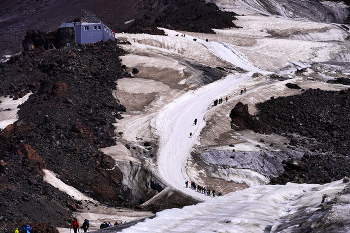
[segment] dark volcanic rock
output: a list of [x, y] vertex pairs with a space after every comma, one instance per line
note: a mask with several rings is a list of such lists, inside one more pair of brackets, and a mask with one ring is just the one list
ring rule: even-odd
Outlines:
[[290, 136], [291, 140], [290, 145], [295, 146], [301, 146], [301, 149], [307, 152], [300, 161], [286, 161], [285, 166], [285, 173], [279, 177], [272, 179], [271, 183], [284, 183], [288, 182], [311, 183], [324, 183], [341, 179], [345, 176], [349, 177], [350, 173], [350, 169], [348, 165], [349, 161], [350, 127], [349, 117], [350, 111], [350, 90], [336, 91], [324, 91], [317, 89], [310, 89], [300, 95], [285, 97], [273, 98], [263, 103], [256, 104], [259, 111], [257, 115], [261, 123], [270, 127], [274, 133], [285, 135], [292, 134], [296, 134], [300, 135], [305, 139], [298, 139]]
[[149, 203], [146, 203], [148, 204], [137, 207], [144, 210], [151, 211], [155, 213], [156, 212], [170, 208], [181, 208], [185, 206], [198, 204], [199, 202], [191, 197], [188, 196], [176, 190], [171, 189], [163, 190], [165, 193], [164, 195], [160, 195], [159, 198], [157, 198]]
[[195, 32], [210, 33], [214, 33], [213, 28], [223, 28], [236, 27], [232, 21], [236, 19], [236, 14], [231, 12], [224, 12], [220, 10], [214, 3], [206, 3], [206, 1], [198, 0], [179, 0], [175, 1], [168, 1], [170, 2], [165, 10], [156, 18], [155, 23], [160, 26], [176, 30], [189, 31]]
[[23, 50], [26, 51], [37, 49], [41, 47], [44, 47], [46, 39], [47, 34], [44, 32], [37, 30], [31, 30], [27, 32], [26, 33], [24, 40], [22, 42]]
[[327, 83], [340, 84], [346, 85], [350, 85], [350, 79], [348, 78], [340, 77], [342, 78], [337, 78], [333, 80], [328, 80]]
[[[126, 109], [115, 100], [111, 91], [116, 88], [116, 80], [124, 76], [125, 70], [121, 68], [119, 56], [125, 53], [112, 41], [90, 45], [74, 46], [59, 50], [25, 51], [0, 67], [0, 94], [18, 98], [29, 92], [33, 93], [25, 103], [21, 105], [18, 114], [19, 120], [0, 132], [0, 196], [1, 200], [0, 211], [4, 217], [0, 220], [0, 231], [11, 232], [13, 227], [25, 220], [32, 223], [37, 222], [50, 222], [56, 226], [67, 226], [65, 220], [71, 217], [71, 210], [75, 210], [78, 204], [65, 194], [44, 182], [42, 176], [42, 169], [46, 168], [53, 171], [60, 176], [61, 180], [103, 203], [115, 206], [127, 206], [131, 207], [140, 204], [141, 200], [133, 198], [129, 188], [121, 184], [123, 176], [113, 159], [98, 150], [102, 147], [115, 145], [114, 132], [115, 114]], [[15, 217], [9, 213], [19, 213]], [[18, 72], [19, 66], [22, 71]]]
[[213, 28], [225, 28], [236, 27], [232, 21], [236, 19], [236, 14], [231, 12], [223, 12], [213, 3], [207, 3], [202, 0], [157, 0], [150, 3], [151, 7], [145, 11], [145, 13], [142, 18], [137, 19], [125, 30], [130, 33], [145, 33], [163, 35], [164, 31], [157, 29], [157, 27], [162, 27], [176, 30], [207, 33], [214, 33]]
[[291, 83], [287, 83], [286, 86], [291, 89], [301, 89], [301, 87], [296, 84]]
[[262, 125], [254, 116], [249, 114], [248, 109], [248, 105], [244, 105], [242, 102], [238, 102], [235, 107], [231, 110], [230, 115], [229, 115], [231, 119], [231, 128], [235, 130], [239, 130], [250, 129], [258, 132], [267, 130], [262, 127]]
[[165, 34], [163, 30], [158, 29], [156, 24], [152, 23], [151, 23], [146, 19], [136, 19], [132, 24], [127, 30], [128, 33], [145, 33], [155, 35], [163, 35]]

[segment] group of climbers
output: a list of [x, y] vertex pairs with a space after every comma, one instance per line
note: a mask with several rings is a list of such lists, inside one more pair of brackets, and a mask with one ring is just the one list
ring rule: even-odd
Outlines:
[[[77, 232], [79, 228], [79, 223], [76, 218], [74, 218], [72, 223], [71, 225], [74, 231], [74, 233], [78, 233]], [[87, 219], [85, 219], [83, 224], [81, 228], [85, 231], [83, 232], [87, 232], [89, 228], [89, 220]]]
[[[74, 233], [76, 233], [78, 231], [79, 227], [79, 223], [76, 218], [74, 218], [72, 223], [71, 225], [74, 231]], [[87, 232], [89, 228], [89, 220], [87, 219], [85, 219], [83, 224], [81, 228], [85, 231], [83, 232]], [[100, 229], [108, 228], [106, 227], [110, 227], [113, 225], [109, 222], [107, 223], [106, 221], [102, 223], [101, 222]], [[114, 224], [114, 226], [123, 224], [123, 222], [118, 223], [117, 220]], [[126, 223], [125, 221], [124, 223]], [[25, 233], [27, 233], [26, 231]]]
[[18, 228], [15, 229], [15, 233], [30, 233], [32, 229], [30, 225], [29, 224], [27, 225], [23, 225], [21, 229], [21, 230], [20, 232]]
[[[78, 233], [77, 232], [79, 228], [79, 223], [77, 219], [75, 217], [72, 223], [72, 227], [74, 231], [74, 233]], [[89, 225], [89, 221], [88, 219], [84, 219], [84, 222], [82, 226], [80, 227], [85, 231], [83, 232], [87, 232], [89, 228], [90, 224]]]
[[[100, 229], [102, 229], [107, 228], [112, 226], [112, 224], [110, 222], [106, 223], [108, 222], [104, 222], [100, 225]], [[114, 226], [122, 225], [123, 224], [122, 220], [119, 224], [117, 221], [114, 223]], [[123, 222], [126, 223], [126, 222], [127, 221]]]
[[[190, 186], [191, 189], [196, 190], [196, 191], [208, 196], [211, 196], [211, 194], [214, 198], [216, 195], [216, 194], [215, 190], [211, 190], [205, 187], [199, 185], [197, 184], [196, 186], [196, 183], [191, 181]], [[189, 182], [187, 181], [185, 182], [186, 188], [189, 188]], [[222, 196], [221, 192], [218, 192], [217, 196]]]
[[228, 99], [228, 96], [224, 97], [226, 98], [221, 98], [214, 100], [214, 106], [218, 106], [216, 105], [223, 103], [223, 100], [226, 100], [227, 103]]
[[[213, 106], [217, 106], [219, 104], [223, 103], [223, 101], [224, 99], [227, 103], [229, 97], [231, 97], [233, 95], [236, 95], [237, 93], [236, 91], [231, 95], [231, 93], [228, 98], [228, 96], [226, 96], [223, 98], [222, 97], [218, 99], [214, 100]], [[240, 91], [240, 95], [244, 95], [242, 94], [247, 92], [247, 89], [245, 88], [241, 90]]]

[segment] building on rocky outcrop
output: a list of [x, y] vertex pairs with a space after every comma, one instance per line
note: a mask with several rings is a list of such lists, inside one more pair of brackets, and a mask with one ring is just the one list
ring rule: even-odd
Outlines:
[[108, 27], [96, 16], [92, 13], [86, 10], [81, 10], [81, 17], [79, 21], [76, 20], [67, 22], [62, 24], [57, 31], [59, 43], [59, 47], [69, 46], [75, 43], [78, 44], [83, 44], [92, 43], [100, 41], [115, 40], [115, 33]]

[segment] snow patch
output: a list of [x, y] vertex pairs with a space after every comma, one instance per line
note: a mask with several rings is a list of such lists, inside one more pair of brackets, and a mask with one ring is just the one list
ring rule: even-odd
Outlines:
[[12, 98], [6, 97], [0, 97], [0, 129], [4, 129], [4, 128], [18, 120], [17, 119], [18, 106], [22, 104], [26, 101], [27, 101], [31, 93], [27, 93], [23, 98], [16, 99], [18, 100], [13, 100]]
[[88, 197], [73, 187], [66, 184], [59, 179], [55, 173], [46, 169], [43, 169], [44, 175], [44, 181], [48, 183], [62, 191], [66, 193], [74, 199], [77, 200], [85, 200], [94, 201], [93, 199]]

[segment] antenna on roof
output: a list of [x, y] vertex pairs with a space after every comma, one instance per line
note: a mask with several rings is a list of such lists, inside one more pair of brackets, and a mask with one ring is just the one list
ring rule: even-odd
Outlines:
[[94, 23], [101, 23], [101, 21], [96, 15], [89, 11], [88, 10], [82, 9], [81, 12], [81, 22]]

